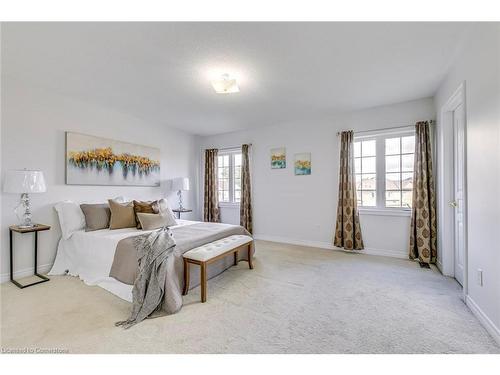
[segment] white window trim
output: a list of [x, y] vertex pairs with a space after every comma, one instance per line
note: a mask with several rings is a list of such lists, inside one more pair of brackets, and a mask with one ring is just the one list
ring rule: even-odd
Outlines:
[[364, 215], [387, 216], [399, 216], [410, 217], [412, 212], [411, 209], [400, 207], [402, 208], [390, 208], [388, 207], [383, 209], [366, 207], [359, 207], [358, 210], [360, 215]]
[[241, 154], [242, 152], [241, 148], [232, 148], [230, 149], [219, 150], [218, 156], [230, 155], [229, 162], [229, 195], [230, 201], [219, 201], [219, 207], [236, 208], [240, 208], [240, 202], [234, 202], [234, 175], [233, 177], [234, 169], [234, 159], [233, 154]]
[[376, 185], [376, 206], [372, 207], [368, 207], [358, 206], [359, 214], [366, 215], [400, 216], [411, 216], [411, 209], [404, 207], [385, 207], [385, 138], [400, 137], [415, 135], [415, 130], [413, 126], [409, 126], [407, 127], [402, 127], [389, 130], [364, 132], [364, 134], [354, 135], [354, 142], [361, 141], [376, 140], [376, 174], [377, 178]]
[[228, 208], [238, 208], [239, 210], [240, 204], [239, 202], [219, 202], [219, 207]]

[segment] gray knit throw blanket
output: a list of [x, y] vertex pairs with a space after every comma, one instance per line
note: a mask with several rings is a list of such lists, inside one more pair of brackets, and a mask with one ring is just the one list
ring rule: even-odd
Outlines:
[[133, 302], [132, 308], [130, 316], [127, 320], [116, 322], [115, 325], [120, 326], [127, 329], [147, 318], [161, 315], [161, 311], [164, 293], [166, 274], [166, 261], [173, 252], [176, 244], [171, 232], [166, 226], [149, 234], [141, 235], [134, 238], [134, 245], [137, 251], [138, 263], [138, 274], [132, 290]]

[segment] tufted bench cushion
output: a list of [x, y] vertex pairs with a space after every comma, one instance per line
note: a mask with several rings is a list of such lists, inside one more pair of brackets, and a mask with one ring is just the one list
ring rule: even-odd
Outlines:
[[252, 237], [245, 235], [234, 235], [206, 244], [188, 251], [182, 255], [185, 258], [202, 262], [205, 262], [229, 251], [249, 243], [253, 241]]
[[200, 267], [201, 295], [201, 301], [206, 303], [207, 289], [207, 265], [220, 259], [232, 254], [234, 258], [234, 265], [238, 264], [238, 253], [241, 249], [247, 251], [249, 268], [253, 269], [252, 257], [253, 241], [252, 237], [245, 235], [234, 235], [206, 244], [188, 251], [183, 254], [184, 268], [184, 284], [183, 295], [187, 295], [189, 288], [189, 281], [190, 265], [197, 265]]

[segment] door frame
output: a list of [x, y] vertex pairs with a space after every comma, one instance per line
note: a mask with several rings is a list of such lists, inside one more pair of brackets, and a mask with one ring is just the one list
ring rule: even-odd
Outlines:
[[438, 127], [438, 202], [438, 245], [440, 250], [438, 256], [438, 265], [443, 275], [455, 277], [455, 249], [454, 245], [455, 239], [455, 226], [454, 209], [448, 205], [454, 198], [454, 131], [453, 112], [459, 105], [463, 105], [464, 115], [464, 175], [464, 264], [463, 287], [463, 297], [464, 301], [467, 294], [468, 286], [468, 241], [467, 218], [467, 117], [465, 82], [462, 82], [441, 109], [441, 113], [440, 123]]

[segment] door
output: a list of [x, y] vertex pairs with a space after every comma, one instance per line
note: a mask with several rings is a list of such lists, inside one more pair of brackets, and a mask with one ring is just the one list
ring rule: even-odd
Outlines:
[[450, 203], [454, 210], [454, 270], [455, 277], [458, 282], [463, 285], [465, 271], [464, 267], [465, 261], [465, 248], [466, 244], [465, 229], [465, 174], [465, 119], [464, 106], [462, 102], [453, 112], [454, 149], [454, 200]]

